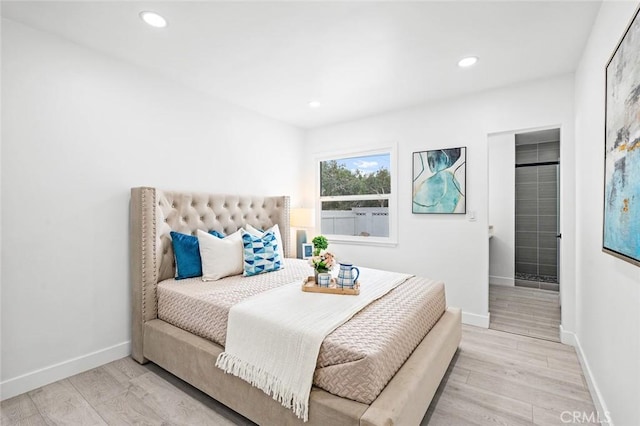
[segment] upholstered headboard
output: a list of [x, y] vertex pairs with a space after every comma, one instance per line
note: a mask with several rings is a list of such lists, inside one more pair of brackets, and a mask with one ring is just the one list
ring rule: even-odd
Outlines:
[[175, 264], [170, 235], [171, 231], [195, 235], [197, 230], [215, 230], [229, 234], [249, 223], [257, 228], [266, 229], [278, 223], [282, 235], [285, 257], [290, 257], [289, 196], [265, 197], [212, 194], [161, 190], [156, 188], [140, 187], [131, 189], [131, 211], [130, 244], [132, 291], [132, 356], [140, 362], [144, 362], [142, 350], [142, 330], [145, 322], [157, 318], [157, 302], [156, 287], [158, 282], [175, 276]]

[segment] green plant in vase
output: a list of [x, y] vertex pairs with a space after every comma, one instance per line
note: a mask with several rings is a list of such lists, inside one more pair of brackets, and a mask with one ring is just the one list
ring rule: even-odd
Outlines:
[[309, 261], [310, 265], [314, 268], [315, 278], [316, 284], [318, 281], [318, 273], [327, 273], [332, 269], [336, 262], [334, 255], [326, 250], [328, 247], [328, 241], [325, 236], [320, 235], [313, 238], [312, 243], [314, 248], [312, 256]]
[[313, 255], [318, 256], [322, 250], [326, 250], [328, 247], [328, 241], [325, 236], [319, 235], [315, 237], [314, 237], [312, 241], [312, 242], [314, 249]]

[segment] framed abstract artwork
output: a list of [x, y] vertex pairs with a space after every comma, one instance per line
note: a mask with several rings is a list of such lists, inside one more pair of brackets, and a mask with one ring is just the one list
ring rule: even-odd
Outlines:
[[412, 213], [453, 214], [466, 214], [466, 147], [460, 147], [416, 152], [413, 153], [413, 176]]
[[605, 171], [604, 194], [603, 251], [640, 266], [640, 17], [637, 9], [635, 15], [609, 61], [606, 68], [605, 129]]

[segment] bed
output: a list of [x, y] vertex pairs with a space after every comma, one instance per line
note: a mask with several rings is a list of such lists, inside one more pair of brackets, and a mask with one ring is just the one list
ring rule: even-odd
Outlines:
[[[207, 286], [195, 279], [178, 282], [174, 281], [175, 266], [170, 235], [171, 231], [194, 235], [197, 230], [214, 230], [229, 234], [248, 224], [263, 230], [277, 224], [281, 232], [285, 257], [290, 258], [289, 198], [285, 196], [274, 197], [244, 196], [168, 191], [140, 186], [131, 190], [132, 351], [132, 358], [141, 363], [151, 361], [260, 425], [415, 425], [420, 423], [461, 339], [461, 310], [445, 306], [443, 285], [418, 277], [411, 279], [412, 290], [406, 283], [369, 306], [327, 337], [323, 343], [309, 401], [309, 421], [305, 423], [275, 400], [250, 384], [215, 367], [216, 358], [224, 351], [224, 335], [221, 330], [209, 332], [184, 318], [180, 300], [200, 300], [199, 312], [220, 308], [204, 302], [212, 295], [198, 296]], [[386, 299], [397, 299], [396, 304], [406, 303], [407, 293], [414, 290], [433, 294], [433, 314], [417, 310], [415, 315], [421, 315], [429, 321], [427, 334], [411, 344], [407, 356], [395, 361], [399, 365], [387, 372], [390, 378], [366, 381], [366, 389], [353, 393], [353, 388], [336, 382], [335, 377], [348, 378], [349, 372], [359, 376], [358, 367], [376, 362], [381, 369], [389, 363], [388, 358], [371, 356], [369, 360], [348, 350], [340, 362], [330, 361], [331, 350], [344, 343], [355, 329], [388, 308]], [[270, 273], [269, 283], [305, 273], [300, 261], [287, 259], [283, 273]], [[398, 330], [387, 330], [386, 346], [399, 345], [392, 341]], [[409, 319], [400, 327], [411, 327], [413, 320]], [[379, 333], [383, 338], [385, 331], [380, 329]]]

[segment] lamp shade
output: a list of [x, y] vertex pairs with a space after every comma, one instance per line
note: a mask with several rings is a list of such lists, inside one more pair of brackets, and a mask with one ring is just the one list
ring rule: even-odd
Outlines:
[[291, 219], [290, 226], [297, 228], [311, 228], [315, 226], [315, 218], [314, 209], [302, 208], [295, 208], [291, 210]]

